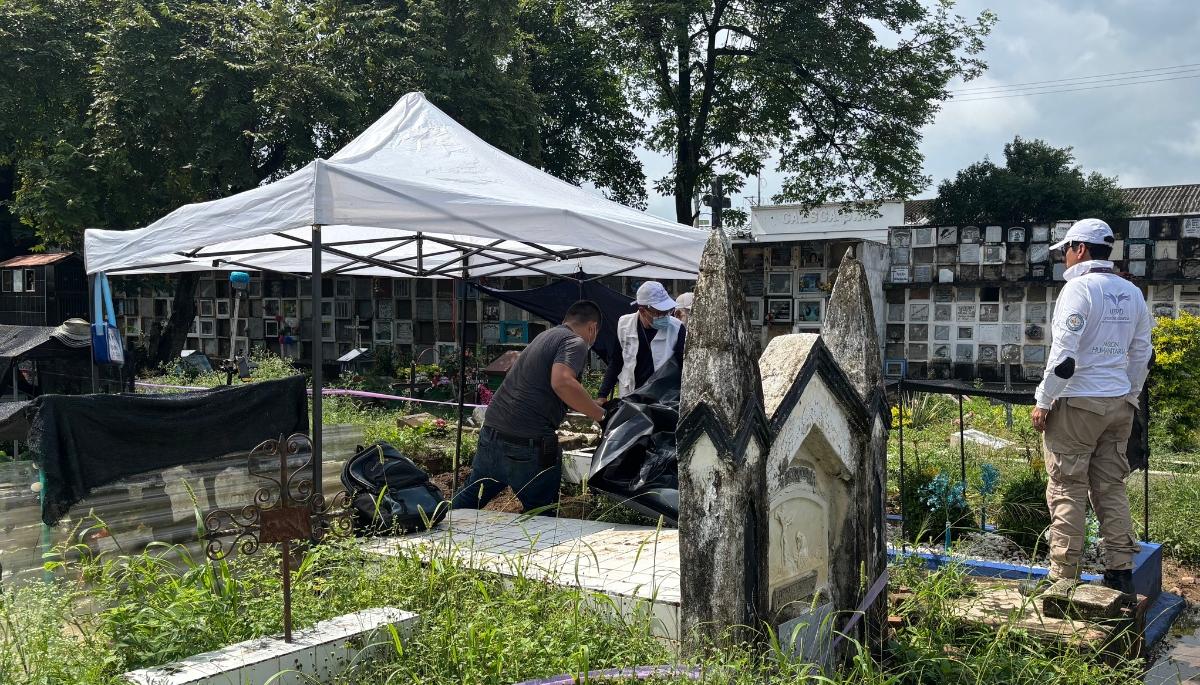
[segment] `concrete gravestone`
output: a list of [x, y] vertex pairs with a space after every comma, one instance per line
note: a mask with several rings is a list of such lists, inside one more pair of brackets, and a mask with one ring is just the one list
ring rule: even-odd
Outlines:
[[[886, 565], [884, 494], [887, 428], [881, 381], [880, 355], [864, 267], [849, 253], [842, 263], [827, 311], [824, 335], [798, 334], [775, 337], [757, 361], [753, 358], [748, 325], [740, 305], [737, 267], [723, 235], [715, 231], [703, 256], [685, 357], [679, 438], [680, 484], [681, 605], [683, 634], [704, 640], [755, 639], [765, 626], [779, 631], [781, 640], [793, 640], [806, 657], [828, 661], [832, 631], [842, 631], [871, 589], [879, 594]], [[882, 599], [868, 603], [866, 626], [881, 625]]]

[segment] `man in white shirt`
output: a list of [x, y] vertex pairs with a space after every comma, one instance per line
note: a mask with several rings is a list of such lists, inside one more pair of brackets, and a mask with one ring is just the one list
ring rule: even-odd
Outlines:
[[1048, 480], [1047, 500], [1052, 519], [1049, 546], [1052, 578], [1077, 579], [1086, 535], [1085, 520], [1088, 495], [1099, 520], [1107, 558], [1104, 585], [1133, 594], [1132, 561], [1139, 549], [1134, 537], [1124, 479], [1130, 474], [1125, 452], [1140, 394], [1152, 354], [1150, 335], [1151, 317], [1140, 289], [1116, 273], [1109, 258], [1114, 240], [1110, 227], [1099, 219], [1084, 219], [1073, 224], [1062, 241], [1050, 247], [1065, 251], [1066, 281], [1054, 306], [1052, 343], [1043, 380], [1035, 392], [1036, 406], [1032, 413], [1033, 426], [1042, 432]]
[[660, 282], [646, 280], [638, 289], [636, 299], [631, 305], [637, 306], [637, 311], [620, 317], [617, 323], [617, 335], [621, 353], [609, 363], [597, 397], [603, 402], [609, 398], [614, 388], [619, 388], [620, 396], [627, 396], [643, 384], [669, 359], [674, 358], [681, 367], [687, 327], [673, 313], [677, 305]]

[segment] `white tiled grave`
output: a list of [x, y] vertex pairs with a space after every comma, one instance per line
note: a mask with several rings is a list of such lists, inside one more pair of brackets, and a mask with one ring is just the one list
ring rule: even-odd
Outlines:
[[333, 678], [354, 661], [372, 657], [371, 648], [388, 649], [392, 641], [387, 626], [393, 626], [406, 638], [416, 626], [418, 616], [393, 608], [373, 608], [319, 622], [310, 628], [293, 631], [293, 643], [284, 642], [281, 636], [258, 638], [161, 666], [128, 672], [123, 675], [124, 681], [138, 685], [265, 685], [294, 685], [332, 682]]
[[386, 555], [413, 550], [425, 559], [452, 554], [473, 569], [490, 571], [507, 576], [523, 575], [567, 588], [579, 588], [607, 595], [625, 616], [641, 612], [652, 611], [654, 635], [671, 640], [678, 641], [680, 590], [678, 530], [643, 526], [615, 524], [576, 519], [543, 517], [479, 510], [456, 510], [431, 530], [405, 536], [378, 538], [365, 542], [367, 550]]

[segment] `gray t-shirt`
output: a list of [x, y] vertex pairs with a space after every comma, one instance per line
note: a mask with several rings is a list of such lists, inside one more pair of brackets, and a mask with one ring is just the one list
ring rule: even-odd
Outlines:
[[485, 413], [485, 425], [505, 434], [523, 438], [551, 437], [566, 416], [567, 407], [552, 390], [550, 379], [553, 365], [559, 363], [566, 365], [578, 376], [582, 373], [589, 349], [583, 339], [563, 324], [538, 335], [521, 353], [493, 398]]

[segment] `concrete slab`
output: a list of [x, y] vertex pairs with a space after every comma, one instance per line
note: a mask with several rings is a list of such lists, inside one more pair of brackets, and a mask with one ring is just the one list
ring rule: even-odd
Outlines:
[[269, 682], [273, 685], [294, 685], [330, 682], [355, 660], [369, 657], [361, 650], [371, 644], [390, 643], [390, 636], [377, 636], [378, 632], [393, 626], [404, 636], [408, 636], [417, 624], [417, 615], [393, 608], [376, 608], [336, 617], [319, 623], [312, 627], [294, 632], [292, 643], [284, 642], [281, 637], [258, 638], [161, 666], [128, 672], [123, 675], [123, 681], [137, 685], [263, 685]]
[[415, 553], [426, 559], [439, 555], [452, 555], [471, 567], [513, 577], [537, 578], [555, 585], [592, 591], [610, 596], [623, 615], [630, 616], [639, 611], [653, 615], [654, 635], [677, 642], [679, 635], [680, 584], [678, 530], [573, 519], [541, 517], [479, 510], [456, 510], [431, 530], [402, 537], [375, 538], [364, 542], [364, 550], [387, 555]]

